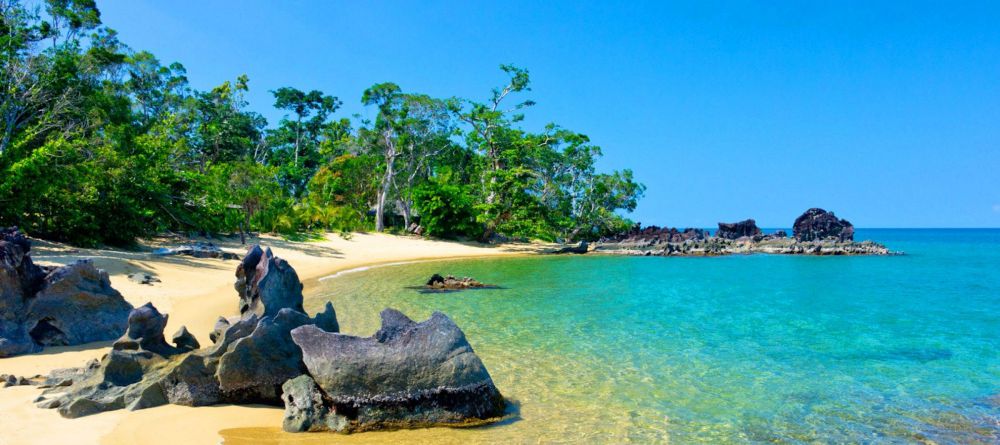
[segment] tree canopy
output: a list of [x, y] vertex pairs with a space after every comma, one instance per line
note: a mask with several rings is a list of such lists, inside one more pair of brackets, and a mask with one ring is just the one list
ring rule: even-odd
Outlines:
[[419, 225], [430, 236], [491, 240], [499, 238], [592, 239], [632, 225], [621, 213], [634, 210], [645, 189], [628, 170], [601, 173], [594, 166], [602, 151], [585, 135], [551, 124], [534, 133], [522, 127], [524, 115], [532, 105], [529, 70], [510, 65], [499, 66], [508, 81], [488, 91], [485, 101], [434, 97], [406, 91], [393, 82], [376, 83], [361, 93], [360, 103], [375, 110], [374, 121], [337, 116], [342, 100], [322, 91], [283, 87], [273, 90], [274, 106], [285, 116], [273, 126], [244, 99], [252, 84], [245, 74], [204, 92], [191, 88], [181, 63], [162, 64], [152, 53], [130, 49], [102, 21], [94, 0], [47, 0], [34, 7], [17, 0], [0, 0], [0, 225], [18, 225], [33, 235], [84, 245], [132, 243], [135, 238], [167, 231], [217, 233], [384, 230], [405, 231]]

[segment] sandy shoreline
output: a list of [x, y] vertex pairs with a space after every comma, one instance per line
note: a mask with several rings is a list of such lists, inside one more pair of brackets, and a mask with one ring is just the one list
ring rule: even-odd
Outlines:
[[[133, 412], [115, 411], [71, 420], [60, 417], [56, 411], [36, 408], [32, 401], [41, 391], [34, 387], [13, 387], [0, 390], [0, 445], [48, 443], [99, 444], [208, 444], [221, 442], [218, 431], [225, 429], [280, 426], [282, 409], [267, 407], [225, 406], [195, 408], [167, 406]], [[183, 257], [154, 257], [149, 252], [154, 246], [178, 243], [167, 240], [154, 240], [144, 244], [139, 251], [80, 249], [33, 239], [32, 258], [40, 264], [66, 264], [81, 258], [91, 258], [99, 268], [108, 271], [112, 284], [135, 307], [150, 301], [170, 317], [165, 333], [171, 334], [184, 325], [204, 346], [211, 344], [208, 335], [219, 315], [231, 316], [238, 312], [236, 295], [233, 285], [237, 261]], [[538, 245], [519, 245], [495, 247], [377, 234], [355, 234], [349, 240], [331, 233], [319, 241], [295, 242], [269, 237], [253, 241], [272, 248], [276, 255], [286, 259], [296, 270], [308, 296], [319, 281], [381, 265], [443, 259], [536, 253], [542, 248]], [[91, 359], [103, 356], [109, 350], [110, 342], [48, 349], [38, 354], [0, 359], [0, 373], [30, 376], [45, 373], [57, 368], [79, 366]], [[142, 285], [129, 280], [127, 275], [136, 272], [150, 273], [162, 281], [152, 285]], [[236, 241], [213, 241], [226, 250], [242, 254], [245, 249]]]

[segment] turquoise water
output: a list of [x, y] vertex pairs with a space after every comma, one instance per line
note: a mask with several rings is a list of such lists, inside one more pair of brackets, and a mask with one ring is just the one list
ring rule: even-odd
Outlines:
[[[358, 435], [355, 440], [455, 442], [732, 443], [999, 443], [1000, 427], [1000, 230], [859, 230], [859, 238], [877, 240], [908, 255], [892, 257], [804, 257], [755, 255], [711, 258], [670, 258], [579, 256], [465, 260], [391, 266], [343, 275], [323, 282], [307, 303], [307, 309], [317, 311], [326, 300], [334, 301], [344, 332], [368, 336], [377, 329], [377, 314], [384, 306], [396, 307], [419, 321], [440, 309], [460, 325], [506, 397], [514, 401], [511, 420], [494, 427]], [[421, 294], [404, 286], [419, 284], [434, 272], [468, 275], [506, 288], [445, 294]]]

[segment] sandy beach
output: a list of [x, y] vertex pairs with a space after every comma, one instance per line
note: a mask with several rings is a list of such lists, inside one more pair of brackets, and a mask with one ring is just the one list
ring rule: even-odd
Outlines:
[[[282, 409], [273, 407], [225, 406], [195, 408], [167, 406], [133, 412], [121, 410], [71, 420], [60, 417], [56, 411], [36, 408], [32, 402], [42, 392], [34, 386], [0, 389], [0, 445], [49, 443], [98, 444], [208, 444], [221, 442], [220, 430], [253, 427], [269, 428], [280, 427]], [[33, 239], [32, 257], [39, 264], [66, 264], [82, 258], [92, 259], [98, 267], [108, 272], [113, 286], [135, 307], [150, 301], [161, 311], [170, 315], [166, 332], [170, 335], [184, 325], [204, 346], [210, 344], [208, 334], [220, 315], [230, 316], [238, 314], [237, 298], [233, 285], [237, 260], [200, 259], [184, 256], [159, 257], [151, 254], [154, 247], [179, 244], [180, 240], [159, 239], [143, 242], [137, 250], [83, 249]], [[318, 281], [344, 271], [372, 265], [434, 259], [537, 253], [539, 245], [516, 245], [496, 247], [378, 234], [355, 234], [348, 239], [330, 233], [321, 240], [297, 242], [266, 236], [252, 241], [272, 248], [277, 256], [284, 258], [296, 269], [308, 295]], [[47, 373], [53, 369], [80, 366], [89, 360], [102, 357], [109, 349], [110, 342], [69, 347], [49, 348], [40, 353], [0, 360], [0, 373], [27, 376]], [[145, 285], [131, 281], [127, 274], [145, 272], [156, 276], [161, 282]], [[245, 249], [237, 240], [211, 240], [226, 250], [242, 254]]]

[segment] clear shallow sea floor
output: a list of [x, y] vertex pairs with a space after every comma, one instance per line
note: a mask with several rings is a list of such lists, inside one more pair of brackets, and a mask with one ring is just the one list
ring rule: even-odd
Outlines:
[[[859, 238], [877, 240], [908, 255], [888, 257], [803, 257], [758, 255], [709, 258], [664, 258], [588, 256], [466, 260], [398, 265], [345, 274], [326, 281], [306, 301], [307, 310], [317, 312], [328, 299], [334, 302], [343, 332], [368, 337], [378, 328], [378, 312], [385, 307], [395, 307], [420, 322], [437, 309], [451, 316], [464, 331], [503, 394], [512, 401], [512, 419], [491, 427], [460, 429], [442, 428], [346, 436], [323, 434], [287, 435], [275, 428], [224, 430], [226, 444], [251, 443], [678, 443], [1000, 443], [1000, 230], [859, 230]], [[406, 287], [422, 283], [433, 273], [468, 275], [505, 289], [424, 295]]]

